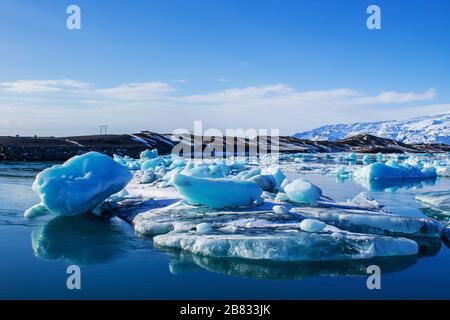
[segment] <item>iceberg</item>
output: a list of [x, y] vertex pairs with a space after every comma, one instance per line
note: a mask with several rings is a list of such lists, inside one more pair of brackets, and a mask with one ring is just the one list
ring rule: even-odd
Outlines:
[[213, 209], [220, 209], [228, 207], [237, 207], [250, 205], [261, 196], [262, 190], [259, 186], [252, 182], [235, 179], [219, 178], [220, 179], [206, 178], [197, 178], [192, 176], [188, 176], [178, 173], [173, 176], [173, 183], [179, 193], [183, 195], [192, 205], [203, 205]]
[[421, 168], [420, 166], [415, 166], [408, 164], [400, 164], [395, 161], [389, 161], [385, 163], [378, 162], [368, 165], [359, 169], [354, 172], [354, 177], [361, 178], [371, 180], [391, 180], [414, 179], [421, 179], [434, 178], [437, 176], [436, 171], [434, 167]]
[[287, 195], [292, 202], [303, 204], [308, 204], [312, 205], [316, 203], [322, 195], [322, 190], [307, 180], [303, 179], [297, 179], [290, 183], [284, 188]]
[[132, 175], [128, 169], [115, 161], [111, 158], [103, 154], [95, 152], [90, 152], [83, 155], [74, 157], [70, 159], [62, 165], [56, 165], [41, 172], [37, 176], [33, 184], [33, 190], [40, 196], [42, 204], [51, 212], [55, 214], [70, 216], [90, 212], [109, 197], [121, 191], [132, 180]]

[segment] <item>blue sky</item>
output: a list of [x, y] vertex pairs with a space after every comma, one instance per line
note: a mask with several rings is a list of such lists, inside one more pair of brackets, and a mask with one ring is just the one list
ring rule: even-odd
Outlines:
[[[229, 128], [280, 128], [282, 133], [289, 134], [329, 123], [393, 119], [442, 112], [450, 110], [450, 18], [450, 2], [445, 0], [411, 1], [264, 0], [100, 0], [96, 1], [74, 0], [1, 0], [0, 8], [0, 134], [30, 134], [55, 135], [96, 133], [99, 124], [108, 124], [114, 133], [144, 130], [171, 131], [177, 128], [193, 128], [193, 120], [203, 120], [206, 127]], [[66, 25], [66, 7], [76, 3], [81, 9], [82, 30], [67, 30]], [[368, 30], [366, 26], [366, 9], [372, 3], [381, 7], [382, 30]]]

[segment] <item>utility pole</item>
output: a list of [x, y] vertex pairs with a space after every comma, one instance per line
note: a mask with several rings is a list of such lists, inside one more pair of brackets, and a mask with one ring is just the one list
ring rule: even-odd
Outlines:
[[102, 135], [103, 131], [105, 135], [107, 134], [108, 126], [106, 125], [100, 125], [99, 127], [100, 131], [100, 135]]

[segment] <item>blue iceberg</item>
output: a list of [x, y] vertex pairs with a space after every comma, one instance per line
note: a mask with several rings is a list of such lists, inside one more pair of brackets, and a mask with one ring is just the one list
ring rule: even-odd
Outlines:
[[61, 215], [70, 216], [91, 212], [93, 210], [109, 197], [121, 191], [132, 180], [132, 175], [129, 170], [106, 155], [96, 152], [90, 152], [83, 155], [74, 157], [70, 159], [62, 165], [56, 165], [39, 173], [33, 184], [33, 189], [40, 197], [43, 205], [52, 213]]
[[237, 207], [250, 205], [262, 195], [262, 189], [254, 183], [237, 179], [231, 179], [221, 178], [217, 179], [211, 178], [198, 178], [177, 173], [173, 177], [173, 183], [177, 190], [181, 194], [193, 205], [203, 205], [213, 209], [220, 209], [228, 207]]
[[391, 180], [414, 179], [421, 179], [434, 178], [437, 176], [435, 168], [433, 167], [422, 168], [420, 165], [416, 166], [408, 164], [400, 164], [395, 161], [389, 161], [385, 163], [378, 162], [368, 165], [355, 171], [355, 177], [360, 178], [371, 180]]

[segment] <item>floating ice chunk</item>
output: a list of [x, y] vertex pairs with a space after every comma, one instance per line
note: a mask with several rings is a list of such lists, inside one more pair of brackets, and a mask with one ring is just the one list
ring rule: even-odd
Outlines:
[[300, 227], [303, 231], [310, 232], [319, 232], [323, 230], [326, 226], [326, 224], [325, 223], [318, 220], [312, 219], [305, 219], [300, 223]]
[[352, 232], [361, 233], [411, 237], [439, 238], [441, 234], [443, 226], [440, 222], [431, 219], [423, 218], [406, 217], [378, 211], [377, 212], [360, 210], [346, 210], [340, 209], [334, 210], [331, 208], [312, 208], [304, 207], [302, 208], [292, 208], [291, 212], [300, 214], [304, 217], [319, 220], [338, 228]]
[[286, 177], [281, 170], [277, 167], [271, 167], [267, 169], [264, 171], [271, 175], [275, 178], [277, 186], [281, 186], [281, 185], [286, 178]]
[[127, 162], [127, 166], [129, 170], [136, 171], [141, 170], [141, 165], [138, 161], [134, 160], [128, 160]]
[[158, 157], [155, 158], [147, 160], [142, 163], [141, 168], [142, 171], [155, 170], [156, 167], [160, 166], [161, 162], [162, 162], [162, 158]]
[[141, 183], [144, 184], [148, 184], [154, 182], [157, 178], [154, 172], [150, 171], [146, 171], [142, 176], [141, 179]]
[[272, 209], [274, 213], [279, 214], [287, 214], [289, 211], [285, 206], [275, 205]]
[[114, 154], [113, 157], [114, 161], [115, 161], [124, 166], [127, 166], [128, 165], [126, 160], [122, 157], [118, 155]]
[[275, 200], [277, 202], [285, 202], [289, 201], [289, 198], [287, 194], [282, 192], [280, 192], [276, 195]]
[[384, 155], [382, 153], [378, 153], [376, 158], [377, 160], [377, 162], [383, 162], [384, 160]]
[[362, 159], [363, 164], [367, 165], [368, 164], [369, 164], [375, 161], [372, 155], [366, 154], [365, 154]]
[[172, 232], [167, 234], [156, 236], [154, 242], [156, 246], [181, 249], [193, 254], [211, 257], [224, 258], [238, 258], [258, 260], [293, 261], [317, 261], [351, 259], [368, 259], [378, 256], [397, 256], [418, 254], [418, 243], [408, 239], [350, 234], [305, 233], [307, 232], [263, 234], [254, 235], [238, 234], [201, 235], [193, 233], [178, 233]]
[[352, 161], [356, 161], [357, 159], [357, 155], [355, 153], [351, 153], [347, 155], [347, 160]]
[[178, 191], [193, 205], [203, 205], [215, 209], [219, 209], [227, 207], [236, 207], [250, 205], [262, 195], [262, 189], [254, 183], [235, 179], [219, 179], [201, 178], [191, 177], [178, 173], [173, 176], [173, 182]]
[[310, 182], [304, 179], [297, 179], [292, 182], [285, 187], [285, 191], [291, 201], [296, 203], [305, 204], [311, 204], [311, 205], [315, 204], [320, 197], [321, 197], [322, 193], [321, 189], [316, 186]]
[[50, 212], [44, 204], [40, 203], [36, 205], [35, 205], [24, 212], [24, 217], [28, 219], [32, 219], [39, 216], [45, 215], [50, 213]]
[[361, 192], [351, 200], [348, 203], [365, 208], [372, 209], [381, 209], [382, 205], [375, 200], [369, 195], [365, 192]]
[[158, 151], [157, 149], [149, 150], [148, 149], [140, 153], [140, 159], [144, 160], [147, 159], [152, 159], [158, 157]]
[[224, 167], [219, 165], [213, 165], [209, 166], [210, 173], [210, 177], [213, 178], [224, 178], [226, 175], [225, 171], [226, 172], [228, 172], [227, 168], [224, 164]]
[[177, 168], [181, 168], [185, 166], [186, 164], [185, 160], [182, 158], [175, 158], [172, 162], [169, 167], [171, 169]]
[[416, 195], [415, 199], [420, 202], [422, 203], [430, 206], [437, 210], [446, 212], [450, 213], [450, 191], [445, 190], [447, 191], [428, 192]]
[[243, 171], [242, 171], [236, 176], [239, 178], [245, 180], [249, 179], [254, 176], [259, 175], [260, 175], [262, 171], [261, 170], [260, 168], [254, 168], [249, 170]]
[[275, 177], [272, 175], [256, 175], [247, 180], [260, 186], [263, 191], [273, 192], [277, 192], [278, 186]]
[[387, 163], [383, 163], [379, 162], [368, 165], [355, 171], [354, 175], [358, 178], [373, 180], [381, 179], [386, 180], [414, 179], [436, 178], [436, 171], [434, 167], [422, 168], [406, 164], [399, 164], [395, 161], [388, 161]]
[[112, 216], [112, 211], [117, 208], [118, 208], [118, 204], [116, 201], [110, 200], [107, 199], [91, 211], [91, 213], [97, 216], [105, 218], [111, 218]]
[[33, 184], [33, 190], [38, 193], [43, 204], [53, 213], [63, 215], [75, 215], [90, 212], [110, 196], [122, 190], [128, 183], [132, 179], [132, 175], [127, 168], [122, 166], [109, 157], [100, 153], [94, 152], [90, 152], [83, 155], [74, 157], [70, 159], [62, 165], [57, 165], [45, 170], [38, 174]]
[[205, 234], [210, 232], [212, 231], [212, 227], [211, 224], [207, 223], [201, 223], [197, 225], [196, 224], [196, 229], [197, 233], [201, 234]]
[[283, 189], [284, 191], [284, 189], [288, 184], [292, 182], [292, 181], [286, 178], [287, 179], [284, 179], [280, 186], [282, 190]]
[[174, 229], [174, 227], [173, 223], [169, 222], [157, 222], [149, 220], [145, 220], [143, 221], [139, 221], [141, 222], [135, 224], [135, 231], [141, 234], [151, 236], [168, 233]]
[[439, 166], [435, 168], [438, 176], [446, 177], [450, 177], [450, 166]]
[[336, 176], [339, 178], [349, 178], [351, 175], [352, 174], [350, 170], [349, 172], [345, 166], [340, 166], [336, 171]]
[[263, 204], [265, 200], [264, 199], [263, 197], [259, 197], [254, 201], [254, 205], [259, 206]]
[[181, 173], [184, 175], [189, 176], [200, 178], [211, 178], [211, 174], [209, 166], [205, 164], [197, 164], [189, 163], [184, 169]]

